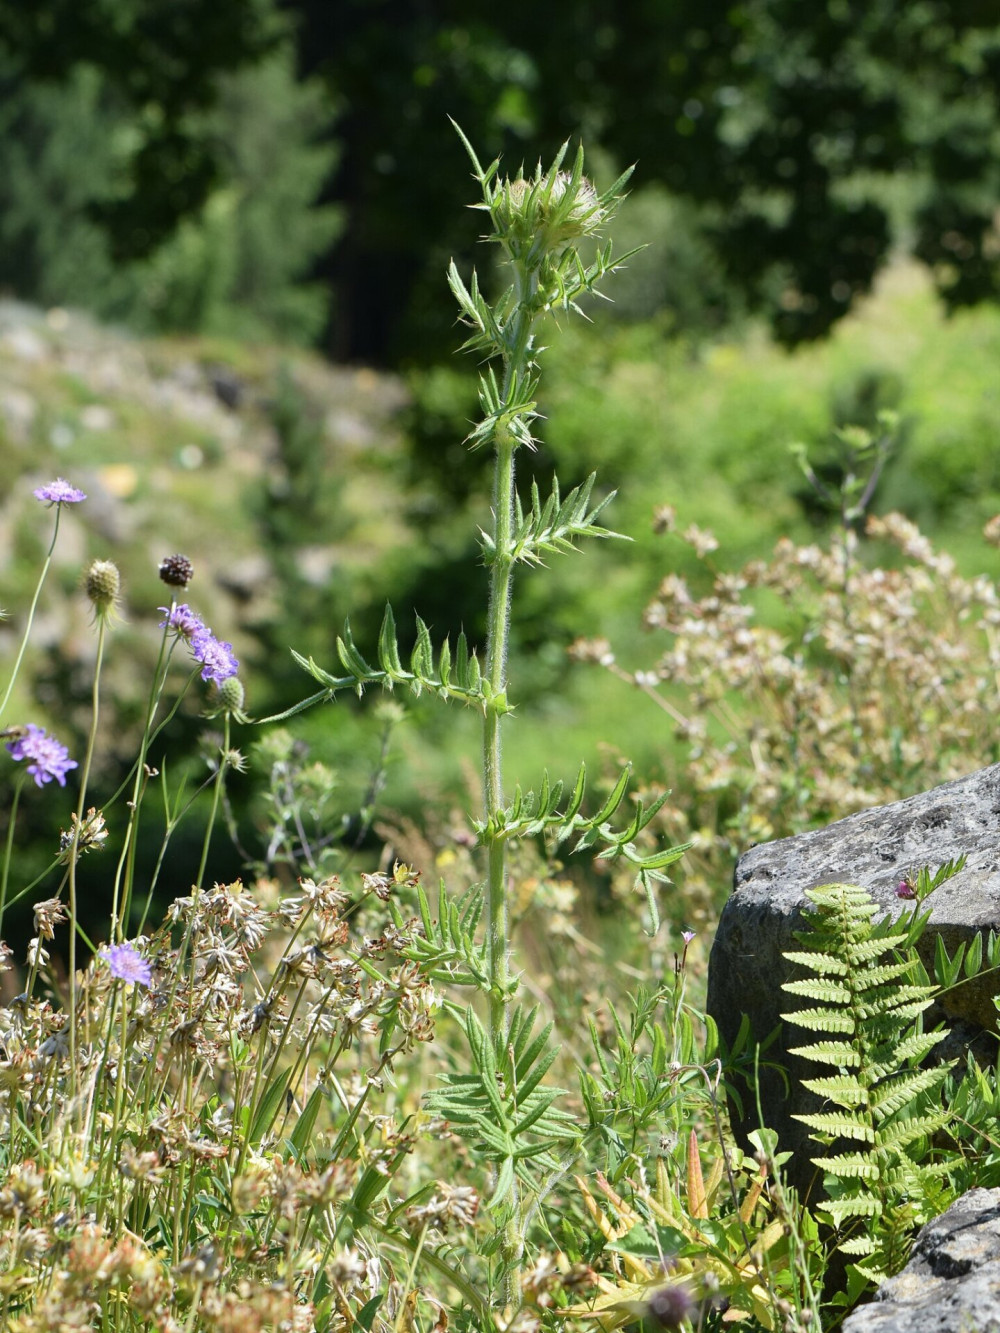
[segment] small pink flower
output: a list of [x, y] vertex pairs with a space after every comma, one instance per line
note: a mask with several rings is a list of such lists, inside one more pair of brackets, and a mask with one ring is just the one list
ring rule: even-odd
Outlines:
[[16, 761], [27, 759], [31, 761], [27, 766], [27, 771], [33, 778], [37, 786], [41, 787], [54, 779], [62, 786], [66, 786], [66, 775], [68, 771], [77, 767], [77, 762], [70, 759], [67, 748], [50, 735], [42, 728], [34, 724], [28, 724], [16, 739], [8, 743], [6, 748]]
[[111, 974], [117, 979], [147, 987], [151, 986], [153, 978], [151, 964], [143, 957], [132, 943], [124, 942], [120, 944], [108, 946], [100, 951], [102, 956], [108, 961]]
[[73, 486], [62, 478], [58, 478], [52, 482], [36, 489], [32, 492], [38, 500], [50, 504], [75, 504], [81, 502], [87, 498], [84, 492]]

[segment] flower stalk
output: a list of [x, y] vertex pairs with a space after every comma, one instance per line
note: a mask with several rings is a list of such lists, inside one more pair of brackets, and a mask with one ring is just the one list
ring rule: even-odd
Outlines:
[[[474, 330], [464, 347], [501, 360], [500, 385], [491, 370], [479, 381], [484, 418], [467, 439], [471, 447], [491, 446], [494, 454], [492, 531], [484, 544], [490, 580], [483, 708], [483, 772], [484, 818], [481, 839], [487, 858], [487, 909], [489, 1040], [497, 1056], [506, 1051], [510, 1032], [510, 1005], [515, 990], [510, 967], [511, 945], [507, 893], [507, 832], [504, 819], [503, 732], [511, 707], [508, 697], [508, 657], [514, 569], [518, 559], [537, 564], [546, 546], [544, 537], [520, 532], [515, 484], [515, 456], [519, 447], [533, 448], [537, 354], [532, 331], [537, 319], [555, 308], [578, 309], [575, 298], [594, 289], [595, 282], [612, 268], [609, 246], [587, 268], [578, 251], [580, 241], [596, 237], [615, 211], [627, 173], [600, 197], [584, 176], [582, 149], [577, 155], [571, 173], [562, 170], [566, 144], [547, 173], [539, 167], [532, 179], [500, 180], [497, 161], [484, 171], [467, 139], [459, 132], [484, 195], [479, 208], [489, 213], [494, 232], [487, 239], [501, 246], [511, 273], [511, 287], [490, 307], [482, 298], [475, 275], [468, 289], [452, 264], [448, 278], [466, 324]], [[518, 1181], [512, 1177], [502, 1218], [503, 1300], [509, 1309], [520, 1302], [520, 1267], [524, 1246], [524, 1220]]]

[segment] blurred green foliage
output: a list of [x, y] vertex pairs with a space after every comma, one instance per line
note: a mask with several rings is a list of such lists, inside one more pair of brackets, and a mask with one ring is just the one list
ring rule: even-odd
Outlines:
[[308, 277], [314, 260], [333, 242], [339, 228], [337, 208], [316, 202], [336, 160], [336, 150], [326, 134], [330, 103], [317, 82], [296, 82], [293, 51], [286, 41], [260, 63], [218, 76], [211, 105], [186, 112], [186, 125], [218, 167], [204, 198], [190, 203], [147, 255], [122, 260], [105, 214], [128, 186], [129, 161], [142, 132], [135, 112], [93, 65], [75, 65], [62, 82], [30, 82], [16, 76], [10, 58], [0, 64], [5, 93], [0, 105], [0, 285], [42, 304], [82, 307], [106, 319], [123, 321], [140, 331], [173, 330], [308, 343], [316, 339], [327, 323], [328, 289]]
[[647, 223], [653, 251], [619, 299], [637, 317], [668, 317], [683, 330], [715, 329], [746, 309], [764, 310], [778, 339], [790, 345], [825, 334], [899, 248], [922, 258], [952, 309], [1000, 294], [1000, 144], [1000, 17], [990, 0], [829, 0], [817, 5], [771, 0], [566, 0], [543, 24], [534, 5], [374, 0], [117, 0], [0, 0], [0, 231], [6, 243], [0, 281], [24, 299], [83, 306], [143, 325], [318, 339], [340, 359], [432, 363], [452, 347], [452, 309], [439, 277], [450, 256], [472, 257], [475, 227], [463, 212], [462, 150], [447, 121], [452, 115], [486, 154], [503, 153], [509, 168], [578, 134], [605, 154], [608, 174], [638, 158], [636, 227]]
[[502, 6], [441, 2], [430, 9], [411, 0], [341, 0], [335, 25], [323, 0], [298, 0], [304, 58], [345, 100], [338, 127], [344, 157], [335, 192], [347, 209], [347, 232], [329, 270], [340, 300], [336, 350], [372, 359], [405, 353], [426, 360], [450, 345], [447, 309], [437, 302], [438, 274], [450, 253], [470, 254], [471, 226], [458, 220], [455, 182], [463, 160], [446, 121], [450, 113], [487, 155], [503, 152], [509, 168], [575, 135], [606, 150], [619, 166], [638, 159], [637, 185], [654, 183], [687, 204], [683, 226], [698, 238], [663, 261], [691, 260], [691, 248], [711, 254], [732, 294], [767, 311], [778, 338], [790, 344], [825, 333], [869, 285], [895, 245], [914, 250], [933, 266], [939, 287], [952, 305], [998, 295], [1000, 276], [995, 220], [1000, 168], [996, 130], [1000, 76], [1000, 23], [995, 5], [978, 0], [829, 0], [816, 6], [781, 0], [570, 0], [541, 23], [536, 6], [516, 0]]

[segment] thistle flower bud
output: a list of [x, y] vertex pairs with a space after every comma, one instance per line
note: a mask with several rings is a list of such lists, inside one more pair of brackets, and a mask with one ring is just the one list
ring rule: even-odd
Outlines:
[[493, 210], [496, 224], [520, 244], [541, 243], [546, 249], [559, 252], [576, 240], [598, 233], [607, 220], [608, 213], [592, 183], [585, 177], [558, 170], [542, 175], [540, 167], [534, 178], [528, 181], [522, 176], [504, 181], [497, 195]]
[[86, 573], [84, 583], [86, 594], [93, 606], [97, 618], [111, 621], [117, 611], [121, 588], [121, 577], [118, 568], [113, 562], [105, 560], [94, 560]]
[[175, 587], [186, 587], [193, 576], [194, 570], [192, 562], [182, 554], [174, 554], [163, 559], [159, 567], [159, 577], [165, 584]]

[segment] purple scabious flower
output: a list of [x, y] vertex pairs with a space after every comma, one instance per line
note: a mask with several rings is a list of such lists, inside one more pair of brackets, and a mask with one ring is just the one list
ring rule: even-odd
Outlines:
[[84, 492], [73, 486], [62, 478], [58, 478], [44, 486], [34, 489], [33, 494], [38, 500], [50, 504], [73, 504], [81, 502], [87, 498]]
[[158, 608], [167, 618], [159, 623], [161, 628], [166, 627], [181, 638], [192, 644], [196, 638], [209, 633], [208, 629], [201, 617], [186, 604], [177, 604], [170, 607], [163, 606]]
[[6, 747], [14, 760], [30, 759], [27, 771], [33, 778], [37, 786], [42, 787], [54, 778], [64, 788], [66, 784], [66, 772], [78, 766], [77, 762], [70, 759], [67, 748], [35, 724], [28, 724], [23, 735], [9, 742]]
[[239, 663], [234, 654], [230, 643], [218, 640], [200, 617], [186, 604], [177, 604], [169, 608], [165, 607], [158, 608], [168, 617], [159, 625], [167, 628], [186, 641], [195, 660], [202, 664], [201, 679], [219, 684], [238, 673]]
[[153, 980], [151, 965], [129, 941], [105, 947], [99, 952], [108, 962], [112, 976], [123, 981], [150, 987]]
[[207, 630], [192, 641], [191, 648], [193, 656], [204, 665], [200, 677], [206, 681], [211, 681], [218, 685], [238, 673], [239, 663], [235, 657], [230, 643], [219, 640]]

